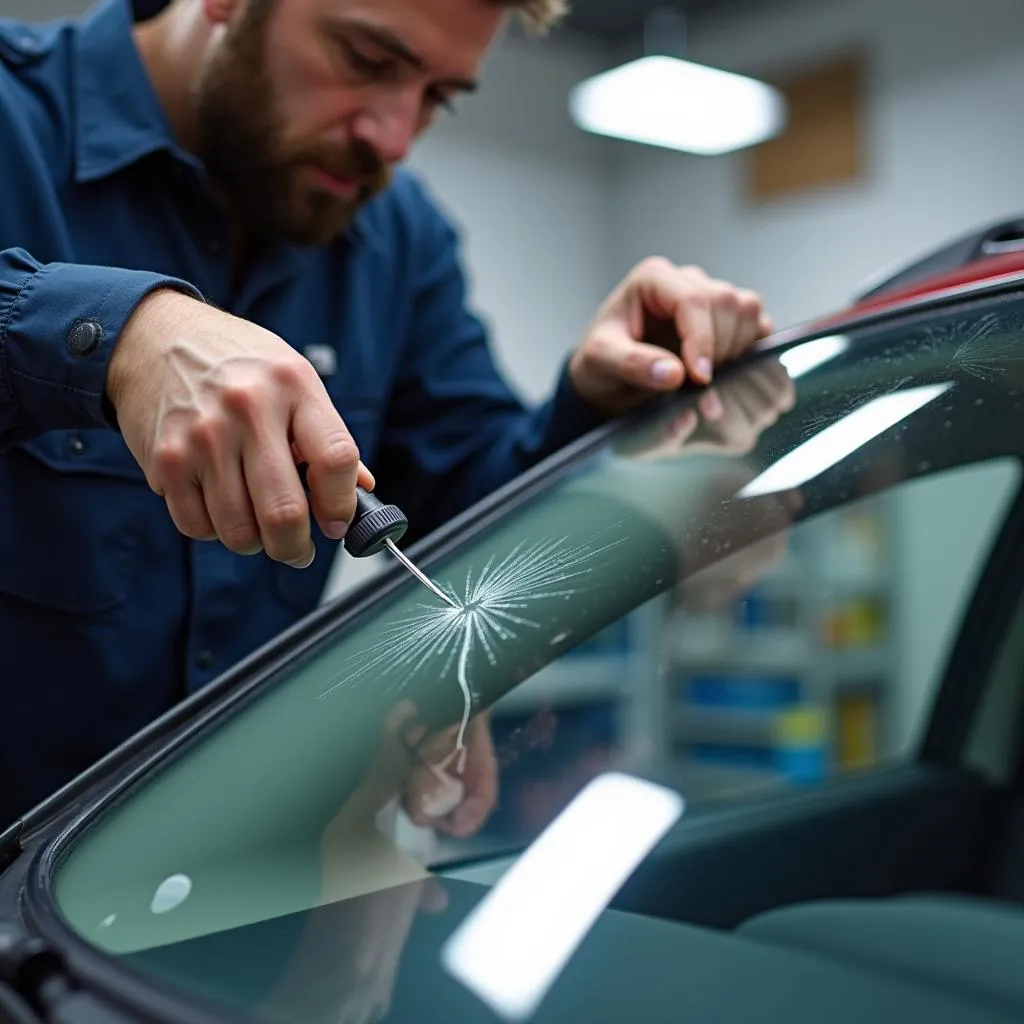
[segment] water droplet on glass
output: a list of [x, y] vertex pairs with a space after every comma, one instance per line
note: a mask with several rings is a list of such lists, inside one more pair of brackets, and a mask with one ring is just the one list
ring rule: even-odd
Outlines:
[[190, 895], [192, 888], [192, 880], [184, 874], [175, 874], [166, 879], [158, 886], [151, 902], [151, 913], [160, 914], [168, 912], [180, 906]]

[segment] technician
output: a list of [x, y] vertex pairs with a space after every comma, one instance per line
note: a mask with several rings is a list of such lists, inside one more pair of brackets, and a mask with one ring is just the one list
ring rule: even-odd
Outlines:
[[[511, 16], [547, 29], [563, 14], [563, 0], [174, 0], [154, 18], [134, 23], [128, 0], [101, 0], [84, 19], [36, 26], [4, 22], [0, 40], [0, 529], [0, 828], [187, 694], [195, 691], [318, 605], [336, 546], [354, 512], [357, 481], [402, 507], [421, 535], [597, 424], [689, 379], [708, 383], [715, 365], [741, 354], [770, 329], [758, 295], [658, 258], [639, 264], [596, 312], [545, 405], [524, 409], [496, 370], [484, 326], [467, 308], [457, 236], [416, 177], [398, 168], [414, 140], [459, 93], [475, 90], [481, 62]], [[678, 355], [639, 340], [649, 317], [674, 321], [683, 344]], [[309, 501], [294, 466], [308, 462]]]

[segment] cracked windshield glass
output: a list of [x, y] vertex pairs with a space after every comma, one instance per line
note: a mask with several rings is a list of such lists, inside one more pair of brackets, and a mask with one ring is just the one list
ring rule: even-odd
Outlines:
[[452, 601], [446, 604], [398, 569], [315, 643], [146, 772], [64, 844], [54, 876], [58, 910], [83, 938], [146, 976], [258, 1021], [415, 1020], [427, 990], [459, 1019], [477, 1019], [482, 1005], [457, 970], [442, 968], [442, 949], [487, 889], [472, 882], [473, 871], [491, 856], [516, 853], [569, 820], [612, 837], [641, 829], [637, 797], [599, 805], [595, 781], [633, 778], [671, 795], [646, 846], [713, 809], [807, 789], [904, 760], [920, 737], [959, 616], [1019, 481], [1024, 301], [988, 301], [797, 343], [724, 372], [711, 390], [679, 396], [480, 516], [467, 516], [454, 539], [420, 565]]

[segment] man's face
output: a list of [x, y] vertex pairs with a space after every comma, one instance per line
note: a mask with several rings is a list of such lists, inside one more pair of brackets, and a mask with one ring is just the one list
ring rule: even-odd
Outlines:
[[204, 0], [207, 11], [223, 11], [221, 35], [196, 88], [199, 153], [213, 184], [244, 229], [258, 236], [286, 239], [304, 244], [326, 244], [347, 225], [356, 209], [388, 184], [392, 167], [406, 156], [413, 141], [456, 94], [473, 88], [482, 58], [502, 27], [506, 12], [493, 0], [220, 0]]

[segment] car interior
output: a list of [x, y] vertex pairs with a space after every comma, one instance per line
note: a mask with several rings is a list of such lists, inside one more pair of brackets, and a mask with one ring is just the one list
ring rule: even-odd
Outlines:
[[[687, 392], [617, 428], [598, 432], [417, 545], [416, 562], [478, 615], [475, 631], [451, 632], [397, 567], [336, 600], [143, 733], [0, 836], [0, 918], [20, 930], [0, 933], [0, 981], [43, 962], [69, 979], [64, 989], [23, 988], [36, 1014], [52, 999], [65, 1020], [490, 1021], [505, 1018], [445, 971], [439, 952], [448, 937], [595, 777], [627, 771], [684, 796], [686, 810], [611, 897], [529, 1020], [1011, 1022], [1024, 1012], [1024, 703], [1024, 491], [1021, 487], [1024, 293], [1005, 283], [987, 292], [890, 313], [835, 335], [820, 331], [743, 361], [717, 383], [725, 417], [701, 420], [700, 394]], [[615, 692], [663, 674], [666, 652], [650, 636], [669, 637], [698, 667], [725, 656], [697, 651], [709, 634], [700, 615], [773, 575], [818, 610], [828, 589], [790, 560], [811, 543], [839, 552], [835, 522], [879, 506], [900, 520], [902, 545], [880, 559], [916, 558], [915, 589], [891, 600], [916, 639], [908, 657], [880, 644], [872, 656], [813, 661], [803, 697], [781, 717], [786, 738], [755, 762], [751, 743], [728, 744], [721, 724], [700, 738], [672, 695], [635, 712], [626, 734], [557, 759], [538, 728], [577, 713], [603, 736], [593, 661], [565, 707], [551, 711], [544, 680], [627, 621], [648, 628], [638, 662], [614, 661]], [[404, 699], [445, 735], [487, 709], [502, 767], [502, 799], [486, 827], [470, 837], [436, 836], [398, 825], [381, 724]], [[839, 763], [818, 745], [819, 698], [843, 676], [890, 678], [871, 752]], [[826, 726], [863, 740], [866, 720], [860, 709]], [[104, 1007], [105, 1018], [72, 1013], [69, 992]], [[446, 891], [442, 908], [416, 910], [434, 881]], [[2, 996], [0, 1020], [21, 1022], [13, 996]], [[540, 938], [507, 934], [502, 956]], [[682, 684], [691, 697], [708, 676], [693, 669]], [[780, 364], [795, 392], [777, 401]], [[369, 948], [387, 970], [366, 967]]]

